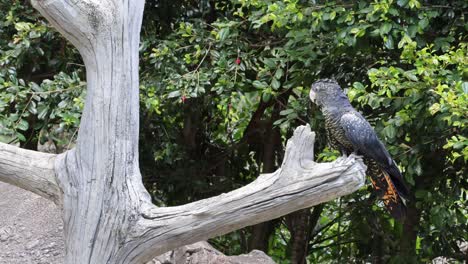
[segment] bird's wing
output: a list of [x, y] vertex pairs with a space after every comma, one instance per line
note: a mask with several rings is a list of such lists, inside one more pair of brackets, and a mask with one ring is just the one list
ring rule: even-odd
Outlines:
[[409, 191], [404, 182], [400, 171], [383, 144], [378, 138], [372, 127], [370, 125], [361, 114], [355, 111], [350, 111], [341, 116], [341, 126], [345, 132], [345, 135], [352, 144], [355, 150], [366, 157], [375, 161], [385, 174], [388, 181], [392, 181], [401, 197], [407, 198], [409, 194]]
[[355, 111], [351, 111], [342, 115], [341, 120], [341, 125], [344, 131], [347, 138], [352, 144], [355, 150], [376, 161], [380, 165], [384, 167], [393, 165], [393, 161], [390, 155], [384, 146], [377, 137], [377, 136], [373, 129], [370, 125], [365, 119], [362, 115]]

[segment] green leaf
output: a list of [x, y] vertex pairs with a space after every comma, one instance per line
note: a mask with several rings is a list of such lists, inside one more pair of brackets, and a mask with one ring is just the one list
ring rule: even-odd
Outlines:
[[272, 81], [271, 85], [274, 90], [278, 90], [280, 88], [281, 84], [278, 80], [274, 78]]
[[68, 104], [69, 103], [65, 100], [62, 100], [58, 105], [59, 108], [66, 108]]
[[411, 36], [409, 37], [414, 38], [416, 34], [418, 31], [418, 26], [414, 25], [412, 25], [408, 27], [407, 32], [408, 36]]
[[49, 107], [47, 106], [39, 106], [38, 109], [38, 119], [42, 120], [45, 119], [47, 112], [48, 114]]
[[369, 96], [368, 103], [369, 107], [370, 105], [372, 109], [377, 109], [380, 105], [380, 101], [378, 97], [372, 94], [373, 95]]
[[276, 72], [275, 74], [275, 78], [279, 80], [283, 76], [284, 72], [280, 67]]
[[358, 82], [354, 82], [353, 84], [353, 88], [354, 88], [358, 90], [365, 90], [365, 87], [362, 83]]
[[453, 149], [458, 150], [462, 149], [465, 145], [465, 142], [457, 142], [453, 144]]
[[405, 72], [404, 74], [406, 78], [412, 81], [417, 82], [418, 80], [417, 76], [410, 72]]
[[34, 30], [33, 32], [32, 30], [29, 34], [29, 38], [34, 39], [34, 38], [38, 38], [42, 35], [40, 33]]
[[398, 44], [398, 48], [402, 48], [406, 45], [412, 43], [412, 39], [407, 35], [405, 34], [402, 38]]
[[394, 126], [390, 125], [386, 126], [383, 130], [383, 133], [386, 138], [391, 139], [395, 138], [396, 134], [396, 130]]
[[230, 33], [230, 29], [228, 28], [223, 28], [219, 31], [218, 36], [221, 41], [222, 41], [226, 40], [228, 37]]
[[413, 186], [415, 185], [415, 182], [413, 177], [412, 174], [408, 173], [407, 172], [404, 176], [405, 181], [410, 185]]
[[29, 124], [25, 119], [21, 119], [17, 124], [16, 128], [20, 130], [24, 131], [28, 130], [29, 126]]
[[263, 93], [262, 98], [263, 102], [269, 102], [271, 98], [271, 93]]
[[416, 241], [416, 249], [418, 252], [421, 248], [421, 246], [422, 238], [419, 236], [417, 236]]
[[462, 85], [462, 89], [464, 93], [464, 94], [468, 94], [468, 82], [463, 82]]
[[20, 133], [16, 133], [16, 137], [17, 137], [19, 141], [24, 142], [26, 141], [26, 139], [24, 135]]
[[210, 53], [211, 57], [214, 59], [218, 60], [221, 56], [219, 52], [215, 50], [211, 50]]
[[179, 97], [181, 96], [181, 92], [178, 90], [171, 92], [168, 94], [168, 98], [172, 98]]
[[425, 29], [429, 24], [429, 20], [426, 18], [421, 19], [418, 23], [418, 25], [422, 28], [420, 29]]
[[276, 126], [281, 124], [287, 119], [282, 118], [277, 120], [272, 124]]
[[268, 84], [266, 82], [262, 81], [261, 81], [256, 80], [252, 83], [254, 87], [260, 89], [264, 89], [268, 87]]
[[30, 82], [31, 89], [36, 92], [41, 92], [43, 91], [41, 87], [36, 83], [34, 82]]
[[28, 107], [28, 110], [31, 114], [36, 115], [37, 113], [36, 103], [35, 102], [31, 102]]
[[263, 61], [268, 67], [273, 69], [274, 67], [275, 69], [277, 65], [276, 64], [275, 60], [270, 58], [264, 58]]
[[390, 35], [389, 34], [384, 43], [384, 44], [386, 48], [390, 49], [394, 49], [394, 44], [393, 37]]
[[292, 109], [287, 109], [282, 111], [281, 110], [280, 115], [285, 116], [290, 114], [294, 112], [296, 110]]
[[356, 27], [357, 28], [352, 28], [350, 31], [351, 34], [357, 34], [360, 30], [360, 28]]
[[29, 26], [32, 24], [24, 22], [23, 22], [19, 22], [15, 24], [15, 29], [18, 31], [29, 31], [31, 27]]
[[414, 170], [415, 172], [418, 176], [422, 175], [422, 168], [420, 162], [416, 162]]
[[422, 199], [426, 197], [426, 194], [427, 192], [423, 190], [417, 190], [415, 193], [415, 197], [419, 199]]
[[382, 24], [380, 28], [380, 33], [383, 35], [389, 33], [392, 28], [392, 24], [387, 22], [387, 23]]

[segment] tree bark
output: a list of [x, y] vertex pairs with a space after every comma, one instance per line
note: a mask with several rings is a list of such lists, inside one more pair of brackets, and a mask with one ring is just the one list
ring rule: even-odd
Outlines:
[[56, 155], [41, 153], [23, 149], [6, 144], [0, 143], [0, 181], [2, 181], [19, 187], [37, 194], [54, 202], [57, 204], [61, 202], [61, 192], [57, 183], [55, 175], [54, 166]]
[[155, 256], [181, 246], [230, 232], [243, 227], [265, 221], [354, 192], [364, 183], [365, 167], [360, 159], [352, 156], [332, 163], [313, 163], [313, 150], [315, 135], [308, 127], [299, 127], [287, 146], [285, 158], [280, 169], [273, 173], [261, 175], [255, 182], [232, 192], [181, 206], [160, 208], [153, 205], [147, 192], [143, 186], [138, 163], [139, 104], [138, 59], [139, 36], [144, 5], [144, 0], [32, 0], [33, 5], [66, 37], [77, 47], [83, 57], [87, 72], [88, 92], [75, 149], [57, 156], [22, 150], [4, 144], [0, 145], [0, 180], [10, 183], [41, 195], [55, 202], [62, 208], [66, 249], [65, 264], [81, 263], [143, 263]]
[[308, 208], [303, 210], [298, 211], [286, 216], [286, 220], [288, 224], [288, 229], [290, 230], [291, 236], [289, 243], [289, 246], [291, 263], [298, 264], [306, 264], [306, 258], [308, 253], [309, 231], [309, 226], [311, 214], [310, 209]]
[[[263, 144], [262, 149], [263, 149], [261, 162], [262, 162], [263, 173], [269, 173], [274, 172], [278, 165], [276, 163], [278, 153], [282, 147], [281, 144], [281, 133], [279, 127], [274, 127], [273, 123], [280, 118], [280, 112], [285, 104], [286, 106], [289, 94], [280, 96], [278, 99], [278, 103], [274, 104], [273, 111], [270, 119], [266, 124], [265, 132], [262, 137]], [[274, 232], [278, 222], [278, 219], [273, 220], [258, 224], [253, 226], [249, 243], [249, 250], [260, 250], [264, 252], [268, 252], [269, 239]]]
[[277, 220], [272, 220], [254, 225], [251, 229], [251, 235], [249, 241], [249, 245], [248, 250], [250, 251], [255, 250], [259, 250], [264, 252], [268, 252], [268, 244], [270, 236], [271, 236], [275, 229], [277, 221], [279, 220], [275, 219]]

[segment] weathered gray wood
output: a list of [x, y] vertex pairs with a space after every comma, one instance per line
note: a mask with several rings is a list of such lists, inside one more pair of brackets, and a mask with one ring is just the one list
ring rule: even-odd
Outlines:
[[60, 190], [55, 177], [54, 164], [56, 155], [41, 153], [23, 149], [10, 145], [0, 143], [0, 181], [6, 182], [37, 194], [50, 200], [58, 204], [61, 200]]
[[47, 1], [37, 0], [32, 3], [59, 31], [77, 47], [84, 59], [87, 75], [87, 97], [78, 135], [76, 148], [61, 155], [56, 160], [56, 171], [59, 184], [64, 194], [63, 204], [64, 226], [67, 253], [65, 259], [65, 263], [121, 263], [115, 256], [125, 245], [125, 239], [129, 228], [137, 218], [142, 204], [152, 202], [142, 183], [138, 161], [139, 103], [138, 60], [139, 37], [144, 5], [144, 0], [59, 0]]
[[[139, 104], [138, 59], [139, 36], [144, 4], [144, 0], [33, 0], [33, 5], [66, 37], [77, 47], [83, 57], [87, 72], [88, 92], [76, 146], [73, 150], [57, 156], [18, 151], [13, 158], [0, 158], [0, 164], [8, 164], [0, 167], [0, 179], [46, 196], [50, 196], [62, 206], [66, 244], [65, 263], [143, 263], [169, 250], [267, 220], [351, 193], [363, 184], [365, 167], [359, 159], [352, 157], [332, 163], [313, 163], [313, 146], [315, 138], [309, 127], [299, 127], [288, 144], [284, 163], [277, 172], [260, 176], [255, 182], [232, 192], [208, 199], [177, 207], [159, 208], [151, 204], [150, 198], [142, 183], [138, 161]], [[28, 157], [36, 157], [40, 164], [30, 163], [31, 168], [20, 170], [22, 154]], [[33, 187], [26, 181], [30, 178], [42, 184]], [[55, 174], [50, 166], [55, 158]], [[29, 173], [37, 168], [39, 173]], [[8, 167], [12, 162], [14, 169]]]

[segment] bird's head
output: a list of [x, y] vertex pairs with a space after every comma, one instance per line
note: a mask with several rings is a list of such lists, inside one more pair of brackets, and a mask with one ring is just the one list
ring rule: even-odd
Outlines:
[[341, 88], [335, 80], [327, 79], [322, 79], [317, 81], [312, 84], [309, 96], [310, 96], [311, 101], [320, 106], [326, 106], [332, 104], [339, 103], [339, 102], [343, 103], [343, 101], [350, 102], [346, 96]]

